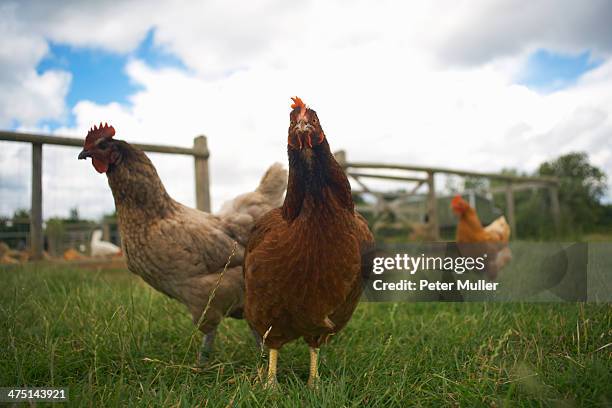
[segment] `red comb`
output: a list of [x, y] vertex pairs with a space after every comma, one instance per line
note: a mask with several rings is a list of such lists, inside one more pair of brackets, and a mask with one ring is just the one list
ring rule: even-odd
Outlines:
[[94, 126], [94, 127], [90, 129], [87, 135], [87, 138], [93, 137], [92, 138], [106, 137], [110, 138], [114, 136], [115, 134], [115, 129], [111, 126], [110, 126], [106, 123], [102, 124], [102, 121], [99, 126], [99, 127]]
[[296, 96], [291, 98], [292, 99], [294, 103], [291, 106], [292, 109], [294, 109], [298, 107], [302, 108], [306, 108], [306, 106], [303, 102], [299, 97]]
[[90, 129], [87, 134], [84, 144], [84, 148], [89, 149], [95, 145], [96, 141], [102, 138], [112, 138], [115, 134], [115, 129], [111, 126], [106, 123], [104, 125], [100, 123], [99, 127], [95, 126]]

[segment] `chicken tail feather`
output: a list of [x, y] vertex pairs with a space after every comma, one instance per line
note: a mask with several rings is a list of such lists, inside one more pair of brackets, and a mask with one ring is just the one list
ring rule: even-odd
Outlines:
[[257, 191], [266, 197], [270, 203], [279, 203], [285, 191], [287, 183], [287, 170], [279, 163], [274, 163], [266, 172], [262, 178], [258, 187], [257, 186]]

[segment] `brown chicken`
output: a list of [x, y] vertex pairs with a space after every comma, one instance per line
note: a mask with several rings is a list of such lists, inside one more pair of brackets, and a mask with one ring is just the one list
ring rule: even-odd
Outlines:
[[360, 298], [364, 276], [368, 269], [362, 266], [362, 255], [368, 253], [373, 245], [373, 237], [364, 218], [355, 211], [349, 182], [342, 168], [334, 158], [315, 111], [306, 107], [297, 96], [292, 107], [288, 137], [289, 178], [286, 196], [282, 207], [271, 211], [256, 223], [246, 251], [244, 268], [246, 289], [245, 314], [249, 323], [263, 338], [270, 350], [267, 386], [276, 387], [276, 367], [279, 349], [286, 343], [302, 337], [310, 347], [310, 372], [308, 384], [313, 387], [318, 377], [318, 348], [347, 324]]
[[475, 210], [460, 195], [456, 195], [451, 202], [451, 207], [453, 211], [459, 218], [456, 233], [456, 241], [460, 250], [464, 256], [478, 256], [487, 255], [486, 270], [487, 275], [492, 279], [496, 278], [500, 270], [512, 259], [512, 254], [508, 245], [510, 234], [510, 228], [504, 216], [501, 216], [486, 227], [483, 227]]
[[281, 204], [286, 185], [287, 171], [278, 163], [269, 168], [255, 191], [241, 195], [225, 205], [219, 214], [215, 215], [184, 206], [171, 198], [166, 191], [152, 163], [144, 153], [124, 141], [114, 139], [115, 129], [107, 125], [89, 131], [79, 159], [92, 158], [93, 167], [100, 173], [106, 173], [116, 206], [119, 230], [122, 238], [122, 248], [129, 270], [138, 275], [154, 288], [186, 305], [190, 312], [194, 322], [204, 334], [202, 351], [207, 353], [211, 350], [216, 328], [224, 316], [241, 317], [243, 313], [244, 297], [243, 261], [244, 249], [254, 222], [270, 210]]

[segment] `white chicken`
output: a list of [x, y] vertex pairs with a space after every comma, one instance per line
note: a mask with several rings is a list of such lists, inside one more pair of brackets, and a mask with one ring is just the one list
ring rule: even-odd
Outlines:
[[94, 257], [113, 256], [121, 254], [121, 248], [114, 244], [110, 242], [104, 241], [102, 239], [102, 230], [94, 230], [92, 234], [91, 243], [91, 256]]

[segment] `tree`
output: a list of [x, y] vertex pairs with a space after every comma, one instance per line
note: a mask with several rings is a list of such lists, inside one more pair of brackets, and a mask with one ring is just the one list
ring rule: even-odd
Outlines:
[[75, 208], [71, 208], [70, 211], [68, 221], [75, 223], [80, 221], [79, 212], [77, 207], [73, 207]]
[[487, 178], [479, 177], [469, 176], [464, 178], [463, 191], [468, 191], [473, 192], [479, 194], [486, 194], [490, 189], [490, 183]]
[[598, 221], [604, 214], [604, 207], [601, 202], [606, 192], [607, 187], [606, 183], [607, 177], [603, 171], [589, 163], [587, 154], [583, 152], [577, 152], [564, 155], [552, 161], [541, 163], [537, 174], [544, 176], [553, 176], [559, 178], [560, 182], [559, 189], [559, 197], [562, 208], [563, 219], [567, 226], [576, 232], [580, 233], [592, 230], [596, 226]]
[[[605, 227], [612, 224], [612, 215], [608, 207], [600, 203], [606, 192], [606, 176], [604, 172], [589, 163], [586, 153], [569, 153], [553, 160], [542, 163], [534, 174], [538, 176], [551, 176], [559, 178], [559, 199], [561, 207], [561, 234], [566, 237], [577, 237], [586, 232], [591, 232], [597, 226]], [[514, 192], [516, 222], [518, 235], [522, 238], [553, 239], [558, 237], [551, 211], [551, 207], [549, 191], [545, 188], [535, 188], [531, 190]], [[529, 175], [512, 169], [503, 169], [502, 174], [517, 176], [524, 176]], [[495, 197], [495, 204], [501, 208], [505, 208], [505, 198], [502, 193]], [[502, 187], [503, 183], [494, 179], [491, 183], [492, 187]]]

